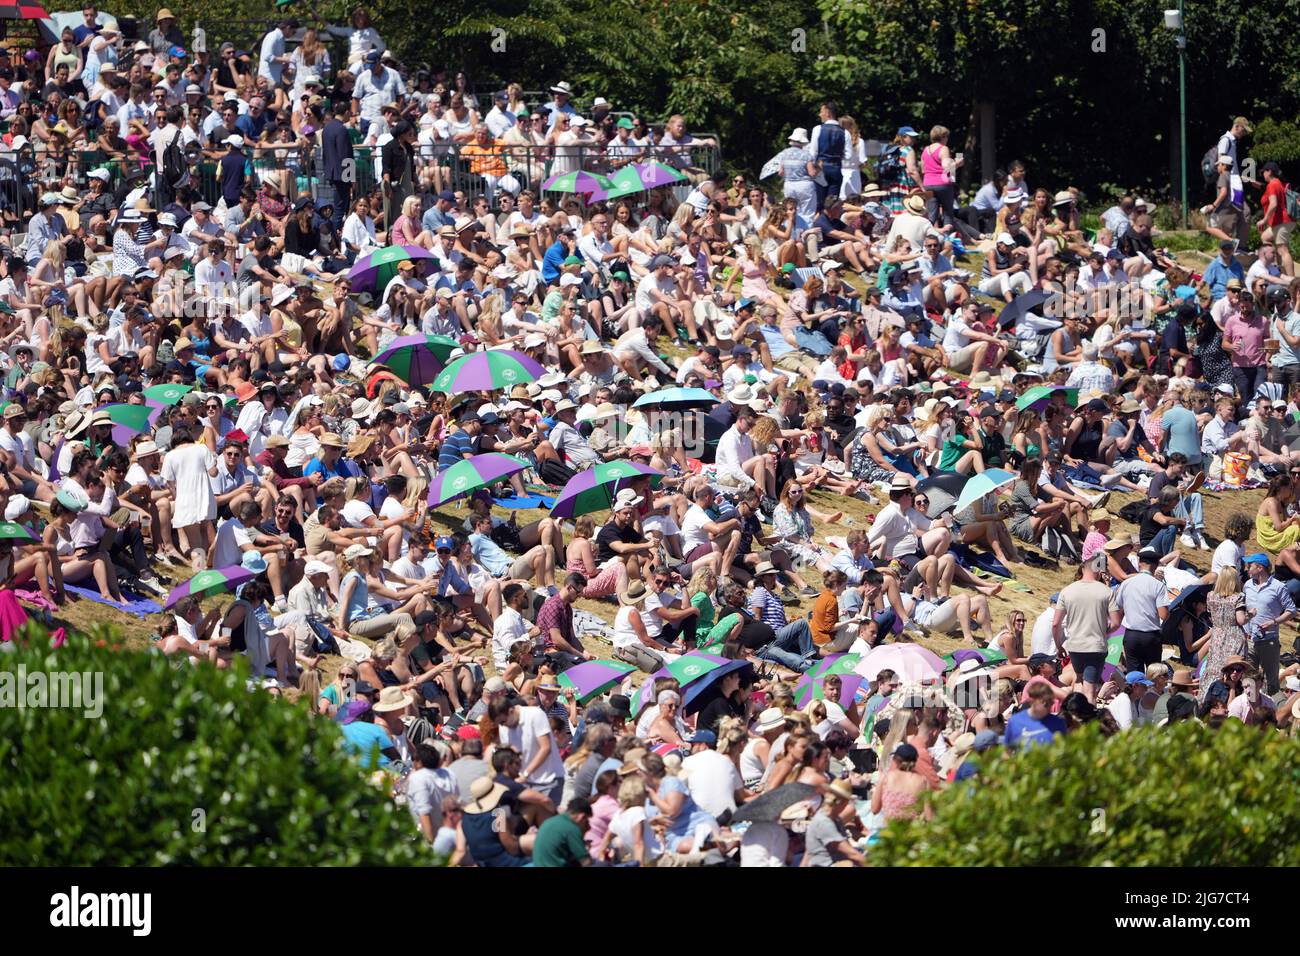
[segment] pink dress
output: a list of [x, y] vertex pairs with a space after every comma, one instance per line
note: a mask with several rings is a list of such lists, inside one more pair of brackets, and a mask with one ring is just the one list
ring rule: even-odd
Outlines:
[[583, 837], [590, 848], [596, 846], [606, 833], [610, 822], [620, 809], [617, 799], [608, 794], [603, 794], [592, 802], [592, 812], [588, 830]]
[[742, 297], [751, 298], [764, 303], [769, 303], [778, 296], [768, 287], [765, 277], [765, 270], [762, 264], [746, 258], [741, 260], [742, 280], [741, 291]]
[[395, 245], [408, 245], [413, 244], [420, 231], [409, 216], [401, 215], [394, 222], [392, 232], [391, 243]]

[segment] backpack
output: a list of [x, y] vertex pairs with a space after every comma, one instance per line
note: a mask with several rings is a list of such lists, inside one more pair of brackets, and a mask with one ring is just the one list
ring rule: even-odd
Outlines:
[[1217, 163], [1219, 154], [1218, 149], [1218, 142], [1203, 155], [1200, 165], [1203, 178], [1207, 186], [1215, 184], [1218, 178]]
[[101, 112], [101, 108], [103, 104], [101, 100], [96, 99], [88, 101], [83, 110], [82, 118], [83, 120], [83, 125], [87, 130], [96, 131], [102, 128], [104, 118]]
[[1289, 185], [1284, 187], [1284, 208], [1287, 216], [1294, 221], [1300, 221], [1300, 194]]
[[877, 178], [882, 181], [897, 181], [901, 179], [905, 166], [902, 156], [901, 147], [894, 143], [884, 148], [878, 158], [876, 164]]
[[162, 173], [166, 182], [173, 187], [179, 186], [188, 174], [188, 162], [184, 151], [181, 145], [182, 136], [179, 130], [172, 140], [164, 149], [162, 160]]

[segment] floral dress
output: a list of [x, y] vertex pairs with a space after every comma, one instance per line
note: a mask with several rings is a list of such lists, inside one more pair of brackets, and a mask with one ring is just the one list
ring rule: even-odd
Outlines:
[[903, 144], [900, 148], [900, 160], [903, 164], [897, 180], [888, 184], [888, 194], [884, 202], [885, 206], [889, 209], [892, 215], [896, 216], [904, 212], [904, 201], [909, 191], [917, 186], [907, 170], [907, 158], [914, 155], [914, 148]]
[[[1198, 344], [1196, 352], [1201, 362], [1203, 379], [1212, 386], [1233, 383], [1231, 357], [1222, 347], [1222, 332], [1215, 326], [1212, 336], [1206, 344]], [[1203, 321], [1214, 324], [1208, 313], [1204, 316]]]
[[1200, 678], [1200, 689], [1198, 693], [1198, 703], [1204, 700], [1211, 684], [1216, 680], [1228, 658], [1234, 655], [1246, 657], [1249, 651], [1249, 644], [1243, 628], [1237, 623], [1236, 612], [1245, 608], [1244, 594], [1221, 595], [1211, 592], [1207, 597], [1207, 607], [1211, 625], [1210, 637], [1203, 649], [1203, 667]]
[[780, 548], [788, 552], [797, 567], [815, 565], [822, 556], [820, 550], [812, 543], [814, 531], [811, 519], [806, 510], [801, 508], [793, 512], [783, 503], [779, 503], [774, 510], [772, 518], [772, 534], [781, 539]]

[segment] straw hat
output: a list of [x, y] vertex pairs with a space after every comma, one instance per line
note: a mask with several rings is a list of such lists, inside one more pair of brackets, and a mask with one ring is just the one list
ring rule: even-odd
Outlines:
[[914, 214], [923, 215], [926, 210], [925, 198], [919, 194], [913, 194], [906, 197], [904, 201], [904, 206], [906, 210]]
[[337, 433], [327, 432], [321, 435], [318, 442], [323, 446], [335, 447], [340, 449], [344, 447], [343, 441]]
[[846, 801], [853, 801], [855, 797], [852, 787], [847, 780], [841, 778], [837, 778], [828, 785], [826, 789], [828, 796], [833, 796]]
[[131, 458], [135, 460], [159, 453], [160, 449], [154, 441], [147, 440], [140, 443], [131, 454]]
[[470, 789], [471, 799], [463, 805], [465, 810], [472, 813], [484, 813], [489, 812], [495, 808], [508, 790], [504, 785], [496, 783], [493, 777], [485, 775], [472, 782]]
[[617, 771], [620, 776], [626, 776], [638, 772], [641, 768], [641, 762], [648, 752], [645, 748], [638, 747], [629, 749], [625, 754], [625, 758], [621, 767]]
[[384, 687], [380, 693], [378, 701], [372, 708], [376, 713], [384, 713], [403, 710], [411, 705], [413, 698], [396, 686]]
[[1100, 508], [1089, 511], [1089, 522], [1095, 524], [1101, 522], [1108, 522], [1113, 520], [1113, 517], [1109, 511], [1104, 508]]

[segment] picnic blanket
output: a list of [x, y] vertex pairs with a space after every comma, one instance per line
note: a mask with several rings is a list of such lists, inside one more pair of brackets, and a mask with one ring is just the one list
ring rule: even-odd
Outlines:
[[1012, 574], [993, 554], [985, 552], [976, 552], [968, 546], [958, 543], [952, 543], [949, 550], [954, 556], [960, 566], [968, 570], [977, 568], [1002, 577], [1011, 578]]
[[516, 496], [493, 499], [494, 505], [513, 510], [523, 510], [541, 508], [550, 509], [554, 507], [555, 498], [537, 494], [531, 494], [524, 496]]
[[66, 590], [81, 597], [139, 617], [143, 617], [148, 614], [161, 613], [162, 607], [154, 601], [133, 593], [124, 588], [119, 588], [127, 604], [121, 604], [105, 599], [96, 591], [65, 583]]

